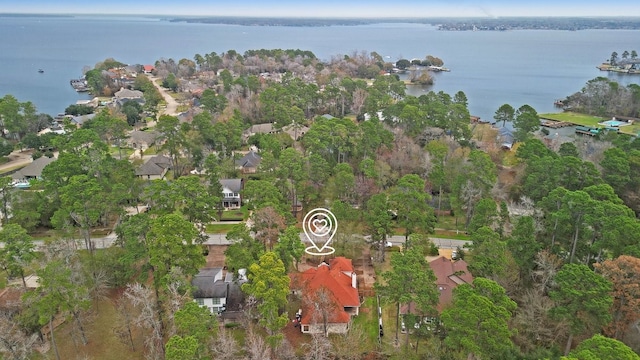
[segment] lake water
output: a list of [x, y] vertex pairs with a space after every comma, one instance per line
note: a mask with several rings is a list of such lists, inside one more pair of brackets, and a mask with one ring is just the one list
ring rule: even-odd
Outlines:
[[409, 94], [418, 95], [429, 90], [442, 91], [453, 94], [461, 89], [467, 94], [471, 113], [490, 120], [500, 104], [509, 103], [516, 108], [527, 103], [542, 113], [555, 111], [553, 102], [581, 89], [587, 81], [598, 76], [608, 76], [626, 85], [631, 82], [640, 83], [640, 75], [630, 76], [601, 72], [594, 67], [608, 58], [613, 51], [638, 50], [640, 31], [622, 30], [552, 31], [530, 30], [499, 32], [453, 32], [437, 31], [433, 26], [416, 24], [377, 24], [362, 26], [298, 27], [268, 27], [175, 23], [152, 18], [80, 16], [67, 18], [45, 17], [12, 18], [0, 16], [0, 97], [10, 93], [22, 101], [32, 101], [40, 111], [54, 115], [63, 111], [65, 107], [87, 96], [75, 92], [69, 85], [69, 79], [80, 77], [83, 66], [92, 66], [108, 57], [127, 63], [152, 63], [161, 58], [192, 58], [196, 53], [223, 52], [233, 49], [241, 53], [250, 49], [295, 48], [312, 51], [321, 59], [327, 60], [334, 56], [374, 50], [392, 62], [400, 58], [421, 58], [432, 55], [442, 58], [451, 72], [434, 74], [436, 83], [430, 88], [410, 87]]

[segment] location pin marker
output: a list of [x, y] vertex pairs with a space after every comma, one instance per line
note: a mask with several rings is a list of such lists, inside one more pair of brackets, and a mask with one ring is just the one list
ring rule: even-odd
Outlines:
[[305, 251], [308, 254], [318, 256], [328, 255], [334, 253], [335, 249], [329, 246], [337, 230], [337, 219], [331, 211], [323, 208], [315, 208], [307, 213], [304, 218], [302, 225], [304, 233], [308, 240], [311, 242], [312, 246], [306, 248]]

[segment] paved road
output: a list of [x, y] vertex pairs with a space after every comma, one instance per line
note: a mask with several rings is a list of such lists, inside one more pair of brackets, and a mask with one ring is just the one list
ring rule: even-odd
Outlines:
[[[439, 248], [450, 249], [454, 249], [458, 247], [462, 247], [471, 241], [441, 238], [432, 238], [431, 239]], [[92, 240], [96, 249], [106, 248], [112, 246], [116, 239], [116, 234], [112, 232], [105, 237], [100, 237], [92, 238]], [[226, 239], [226, 234], [208, 234], [208, 239], [203, 243], [207, 245], [228, 245], [232, 243]], [[388, 241], [395, 245], [402, 245], [406, 242], [404, 236], [396, 236], [389, 237]], [[84, 248], [84, 239], [75, 239], [76, 245], [79, 249]], [[36, 240], [35, 245], [39, 248], [44, 246], [44, 241]], [[303, 242], [308, 243], [303, 232], [300, 236]], [[4, 247], [4, 243], [0, 242], [0, 248]]]
[[178, 115], [177, 109], [179, 104], [177, 102], [168, 92], [168, 91], [157, 83], [158, 78], [152, 75], [148, 75], [149, 78], [160, 93], [163, 97], [166, 103], [166, 108], [162, 111], [161, 111], [160, 115], [164, 114], [174, 116]]

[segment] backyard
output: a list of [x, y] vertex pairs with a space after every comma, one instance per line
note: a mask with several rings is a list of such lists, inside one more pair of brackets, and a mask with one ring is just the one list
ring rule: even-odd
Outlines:
[[[604, 118], [590, 115], [571, 112], [563, 112], [561, 113], [553, 113], [539, 114], [541, 119], [548, 119], [550, 120], [567, 122], [578, 125], [601, 128], [605, 126], [598, 124], [603, 121], [610, 120], [609, 118]], [[635, 123], [631, 125], [619, 127], [621, 133], [632, 135], [637, 135], [640, 130], [640, 123]]]

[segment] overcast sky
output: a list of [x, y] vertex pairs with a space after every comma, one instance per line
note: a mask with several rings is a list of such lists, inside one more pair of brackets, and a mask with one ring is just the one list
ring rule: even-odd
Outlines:
[[291, 17], [429, 17], [452, 16], [494, 17], [505, 16], [640, 16], [640, 0], [617, 0], [613, 2], [590, 0], [557, 0], [544, 0], [520, 2], [511, 0], [468, 1], [464, 0], [401, 0], [397, 1], [381, 0], [245, 0], [238, 1], [218, 0], [123, 0], [97, 1], [87, 0], [0, 0], [0, 13], [41, 13], [130, 14], [240, 16]]

